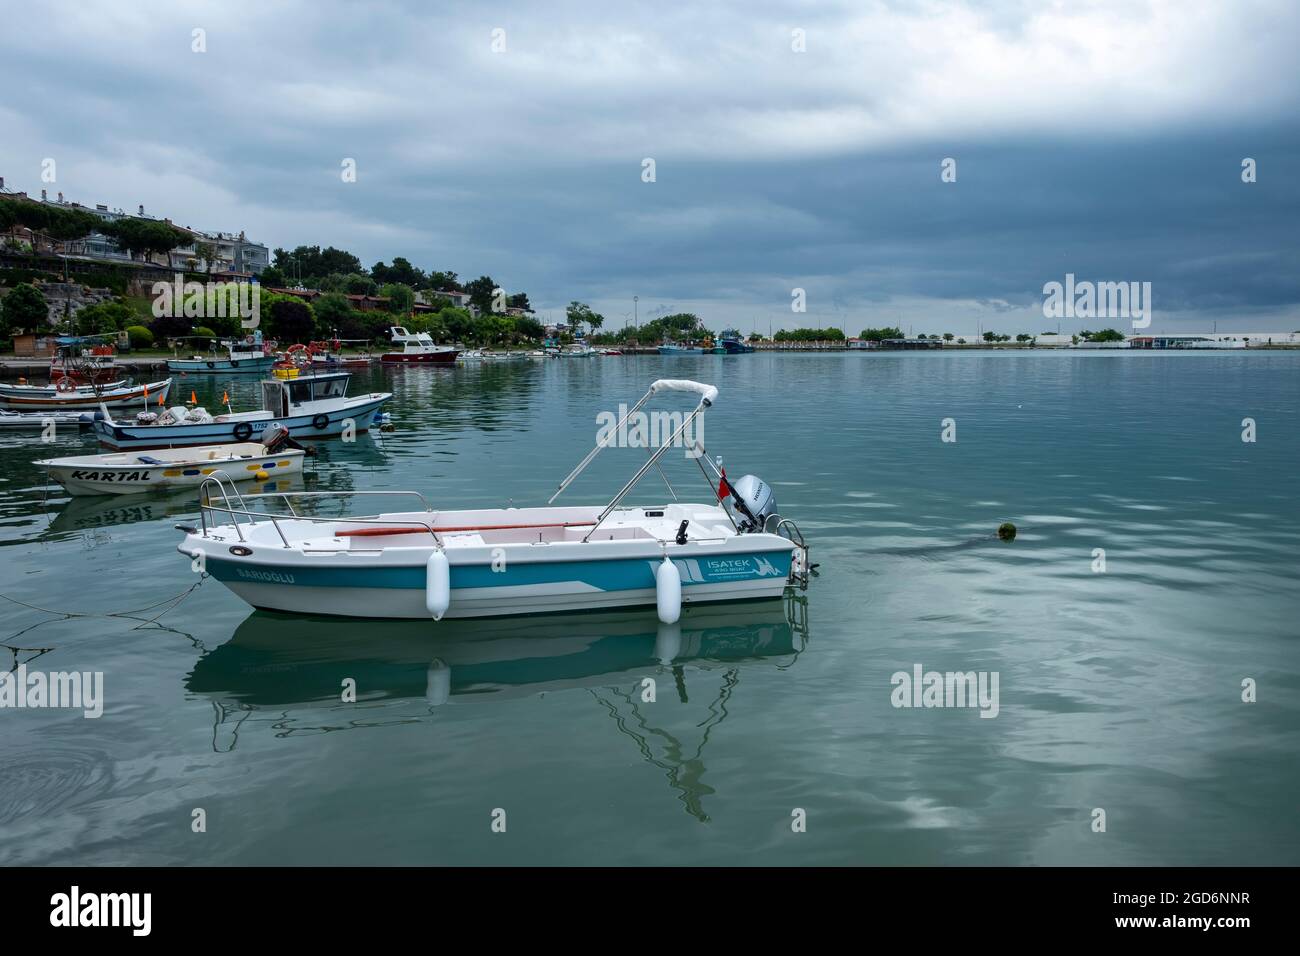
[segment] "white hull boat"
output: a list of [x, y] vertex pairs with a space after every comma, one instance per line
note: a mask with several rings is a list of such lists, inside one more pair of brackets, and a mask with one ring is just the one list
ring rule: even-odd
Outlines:
[[194, 356], [188, 359], [179, 359], [167, 360], [168, 371], [189, 374], [261, 374], [270, 369], [276, 360], [275, 356], [261, 353], [246, 353], [232, 352], [224, 356]]
[[[23, 384], [0, 383], [0, 397], [59, 396], [95, 394], [95, 386], [87, 384], [75, 384], [70, 380], [62, 380], [61, 382], [43, 386]], [[111, 391], [128, 387], [129, 383], [125, 378], [115, 381], [102, 383], [98, 386], [101, 391]]]
[[78, 389], [57, 390], [50, 394], [0, 394], [0, 404], [16, 411], [71, 410], [85, 410], [90, 411], [112, 408], [143, 407], [166, 397], [173, 380], [169, 378], [162, 381], [118, 388]]
[[462, 351], [453, 347], [436, 344], [428, 333], [409, 333], [405, 327], [390, 327], [393, 345], [403, 345], [402, 351], [385, 352], [379, 357], [383, 364], [451, 365], [455, 363]]
[[128, 495], [186, 486], [198, 486], [206, 477], [219, 471], [234, 481], [259, 480], [267, 481], [302, 472], [305, 451], [287, 440], [287, 431], [281, 430], [265, 437], [266, 442], [250, 442], [182, 449], [162, 449], [149, 451], [77, 456], [37, 461], [32, 464], [45, 468], [51, 478], [73, 495]]
[[255, 439], [271, 424], [283, 425], [296, 440], [335, 437], [349, 430], [358, 433], [369, 431], [384, 403], [391, 399], [391, 393], [375, 393], [347, 398], [346, 390], [350, 372], [331, 372], [304, 375], [291, 379], [262, 381], [263, 410], [209, 416], [197, 409], [173, 408], [165, 418], [143, 415], [134, 422], [113, 420], [108, 414], [95, 422], [95, 432], [102, 446], [115, 449], [159, 448], [244, 442]]
[[93, 414], [89, 412], [63, 411], [52, 411], [40, 413], [14, 412], [0, 409], [0, 430], [40, 430], [52, 424], [58, 427], [90, 427], [94, 420]]
[[[378, 501], [405, 494], [421, 501], [422, 509], [326, 519], [304, 516], [292, 507], [293, 494], [247, 496], [253, 499], [278, 499], [288, 513], [257, 510], [215, 474], [201, 488], [200, 528], [189, 527], [177, 550], [192, 558], [202, 554], [207, 571], [255, 609], [366, 618], [467, 618], [656, 605], [661, 622], [676, 623], [683, 604], [781, 597], [791, 582], [807, 586], [807, 548], [793, 523], [777, 515], [769, 487], [751, 475], [731, 486], [711, 462], [720, 483], [708, 504], [673, 503], [655, 507], [622, 507], [623, 498], [674, 443], [659, 447], [607, 505], [437, 511], [412, 492], [358, 492]], [[661, 380], [626, 415], [622, 424], [656, 394], [674, 390], [696, 393], [701, 399], [673, 437], [678, 440], [716, 397], [716, 388], [698, 383]], [[617, 425], [561, 484], [551, 502], [583, 471], [618, 431]], [[729, 508], [717, 503], [720, 491], [732, 502]]]

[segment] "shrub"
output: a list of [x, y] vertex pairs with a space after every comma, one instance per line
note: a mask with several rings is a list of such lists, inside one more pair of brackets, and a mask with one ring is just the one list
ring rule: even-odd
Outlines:
[[153, 334], [148, 328], [138, 325], [131, 325], [125, 330], [128, 335], [132, 349], [143, 349], [151, 347], [154, 343], [155, 339]]

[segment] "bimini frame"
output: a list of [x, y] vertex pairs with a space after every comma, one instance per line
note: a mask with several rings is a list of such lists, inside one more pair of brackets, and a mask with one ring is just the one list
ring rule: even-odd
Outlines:
[[[674, 380], [662, 379], [654, 382], [644, 396], [598, 441], [596, 445], [560, 484], [547, 503], [551, 505], [577, 477], [587, 468], [633, 415], [637, 413], [652, 397], [666, 391], [684, 391], [700, 395], [699, 402], [670, 438], [661, 444], [608, 504], [582, 540], [586, 542], [631, 490], [652, 467], [657, 467], [659, 461], [669, 448], [674, 446], [694, 420], [712, 405], [718, 394], [717, 387], [688, 380]], [[704, 454], [703, 446], [697, 443], [692, 447]], [[708, 481], [708, 476], [701, 464], [701, 471]], [[711, 491], [713, 486], [709, 480]]]

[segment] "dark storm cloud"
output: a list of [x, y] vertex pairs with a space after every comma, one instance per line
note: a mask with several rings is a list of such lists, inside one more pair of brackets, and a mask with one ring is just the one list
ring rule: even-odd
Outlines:
[[[827, 5], [725, 4], [698, 10], [647, 4], [465, 4], [59, 5], [28, 10], [0, 40], [0, 172], [14, 188], [38, 191], [41, 159], [59, 161], [58, 189], [73, 199], [148, 210], [203, 229], [244, 229], [271, 245], [336, 244], [369, 263], [402, 254], [421, 266], [492, 276], [546, 308], [583, 298], [619, 321], [636, 293], [648, 309], [693, 306], [725, 320], [845, 325], [936, 314], [955, 316], [949, 327], [1030, 327], [1046, 282], [1064, 278], [1152, 281], [1158, 314], [1300, 329], [1297, 83], [1288, 40], [1299, 23], [1289, 4], [1122, 3], [1093, 8], [987, 2], [964, 4]], [[789, 312], [792, 288], [808, 290], [809, 316]], [[1259, 161], [1259, 183], [1241, 183], [1242, 157]], [[958, 182], [941, 183], [938, 163], [956, 157]], [[357, 160], [358, 182], [341, 182], [342, 159]], [[191, 52], [193, 29], [206, 29], [206, 53]], [[641, 182], [643, 158], [656, 160], [656, 182]], [[801, 29], [807, 53], [791, 49]], [[506, 49], [491, 51], [496, 28]]]

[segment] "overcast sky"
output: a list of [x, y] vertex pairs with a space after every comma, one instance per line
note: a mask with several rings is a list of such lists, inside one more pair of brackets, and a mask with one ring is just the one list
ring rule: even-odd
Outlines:
[[[898, 325], [915, 332], [1044, 331], [1042, 284], [1054, 280], [1151, 281], [1156, 329], [1300, 329], [1300, 74], [1294, 49], [1300, 18], [1292, 1], [1045, 3], [1012, 1], [857, 3], [473, 2], [18, 2], [0, 1], [0, 171], [8, 188], [163, 215], [201, 230], [244, 231], [270, 246], [339, 245], [370, 264], [398, 256], [469, 279], [487, 273], [555, 318], [570, 299], [586, 300], [619, 326], [638, 295], [640, 317], [694, 309], [714, 328]], [[1242, 183], [1243, 158], [1257, 160], [1257, 183]], [[806, 289], [807, 313], [791, 312], [793, 288]], [[43, 159], [56, 160], [57, 183], [41, 183]], [[941, 161], [956, 159], [956, 182], [941, 182]], [[1117, 323], [1063, 319], [1064, 331]], [[356, 182], [343, 182], [342, 162], [355, 159]], [[195, 28], [205, 30], [206, 52], [193, 52]], [[645, 159], [654, 159], [655, 182], [642, 181]]]

